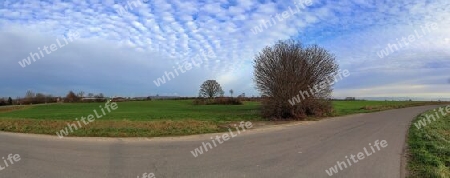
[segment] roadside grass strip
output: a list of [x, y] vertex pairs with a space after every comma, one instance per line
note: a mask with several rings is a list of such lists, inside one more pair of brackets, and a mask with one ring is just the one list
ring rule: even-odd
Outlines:
[[[418, 116], [412, 123], [420, 123], [425, 117], [426, 121], [426, 125], [421, 124], [421, 128], [414, 124], [411, 124], [408, 137], [408, 170], [409, 174], [408, 177], [413, 178], [446, 178], [450, 177], [450, 114], [447, 115], [435, 120], [431, 118], [432, 115], [436, 115], [436, 111], [440, 111], [437, 109], [426, 112]], [[432, 119], [428, 122], [427, 116]]]

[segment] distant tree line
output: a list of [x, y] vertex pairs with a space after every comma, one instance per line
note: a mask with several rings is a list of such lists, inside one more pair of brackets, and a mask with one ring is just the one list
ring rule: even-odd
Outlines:
[[42, 104], [48, 103], [67, 102], [71, 103], [76, 102], [102, 102], [106, 101], [106, 99], [102, 93], [97, 94], [89, 93], [86, 98], [83, 91], [79, 92], [76, 95], [73, 91], [69, 91], [67, 95], [64, 97], [56, 97], [50, 94], [39, 93], [36, 93], [30, 90], [28, 90], [23, 98], [19, 97], [15, 99], [10, 98], [12, 97], [4, 98], [0, 98], [0, 106], [9, 105], [19, 105]]
[[[126, 97], [128, 98], [121, 97], [107, 98], [101, 93], [97, 94], [91, 93], [86, 94], [82, 91], [78, 92], [70, 91], [63, 97], [58, 96], [56, 97], [50, 94], [46, 94], [37, 92], [33, 92], [32, 90], [28, 90], [24, 97], [18, 97], [14, 99], [10, 97], [6, 98], [0, 98], [0, 106], [9, 105], [22, 105], [39, 104], [64, 102], [65, 103], [95, 102], [104, 102], [108, 99], [119, 101], [140, 101], [163, 100], [191, 100], [206, 101], [209, 97], [209, 95], [205, 94], [209, 91], [205, 91], [205, 93], [203, 96], [191, 97], [162, 96], [157, 95], [155, 96], [139, 97]], [[220, 90], [216, 93], [211, 93], [211, 96], [216, 96], [216, 102], [199, 102], [196, 104], [242, 104], [238, 101], [261, 101], [262, 97], [246, 97], [244, 92], [236, 97], [237, 98], [231, 99], [226, 99], [231, 97], [225, 97], [223, 91], [219, 84]], [[232, 96], [233, 91], [231, 88], [230, 92], [231, 96]], [[207, 90], [208, 90], [205, 86], [204, 90]]]
[[87, 97], [85, 97], [85, 92], [81, 91], [76, 94], [72, 91], [69, 91], [63, 101], [66, 102], [70, 103], [79, 102], [102, 102], [106, 101], [106, 99], [103, 94], [104, 93], [98, 93], [100, 94], [96, 95], [92, 93], [88, 93]]
[[53, 97], [52, 95], [47, 95], [43, 93], [36, 93], [30, 90], [29, 89], [26, 93], [24, 98], [18, 98], [17, 100], [17, 104], [21, 104], [25, 105], [32, 104], [51, 103], [53, 103], [57, 102], [57, 97]]
[[13, 101], [11, 97], [6, 98], [8, 99], [4, 98], [0, 98], [0, 106], [9, 105], [13, 105]]

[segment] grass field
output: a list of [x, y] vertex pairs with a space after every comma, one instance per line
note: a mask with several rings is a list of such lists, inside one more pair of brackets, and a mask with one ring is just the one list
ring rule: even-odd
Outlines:
[[[444, 118], [436, 119], [436, 121], [427, 122], [427, 125], [419, 128], [412, 124], [410, 129], [408, 139], [409, 151], [409, 160], [408, 165], [409, 173], [411, 178], [446, 178], [450, 177], [450, 114]], [[419, 116], [413, 123], [418, 124]], [[429, 110], [426, 114], [433, 114], [435, 113]]]
[[[241, 121], [264, 122], [264, 120], [259, 114], [260, 102], [244, 102], [244, 105], [193, 105], [191, 100], [156, 100], [150, 101], [118, 102], [118, 109], [111, 112], [97, 119], [93, 122], [70, 134], [69, 136], [87, 136], [142, 137], [163, 136], [186, 135], [226, 131], [227, 127], [230, 123]], [[24, 106], [0, 107], [0, 130], [4, 131], [17, 132], [47, 134], [55, 135], [56, 132], [67, 126], [67, 123], [74, 123], [76, 118], [86, 117], [95, 110], [99, 111], [100, 107], [103, 103], [76, 103], [74, 104], [55, 104]], [[431, 103], [419, 102], [375, 101], [333, 101], [335, 111], [334, 115], [338, 116], [357, 113], [364, 113], [396, 108], [427, 104]]]
[[[118, 102], [118, 109], [110, 113], [99, 119], [100, 120], [121, 120], [136, 121], [181, 120], [188, 120], [190, 119], [202, 121], [225, 121], [260, 120], [258, 114], [259, 102], [245, 102], [244, 105], [193, 105], [191, 100], [156, 100], [154, 101], [144, 101], [122, 102]], [[73, 104], [55, 104], [31, 106], [31, 108], [14, 112], [0, 113], [0, 117], [37, 119], [50, 120], [73, 120], [82, 116], [87, 116], [88, 114], [92, 114], [94, 109], [99, 110], [101, 104], [103, 108], [103, 103], [75, 103]]]
[[432, 102], [410, 101], [334, 101], [333, 104], [335, 111], [334, 115], [339, 116], [357, 113], [366, 113], [380, 111], [390, 109], [395, 109], [414, 106], [418, 106], [430, 104], [440, 104], [436, 102]]

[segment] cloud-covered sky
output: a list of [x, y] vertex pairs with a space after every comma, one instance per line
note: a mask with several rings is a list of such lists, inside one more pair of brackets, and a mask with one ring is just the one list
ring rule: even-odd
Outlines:
[[[253, 74], [252, 60], [262, 48], [279, 40], [293, 39], [301, 41], [305, 44], [317, 44], [335, 54], [341, 69], [350, 70], [350, 76], [336, 83], [333, 97], [357, 96], [392, 97], [450, 97], [450, 2], [446, 0], [397, 0], [393, 1], [373, 0], [299, 0], [292, 1], [242, 0], [131, 0], [127, 1], [109, 0], [58, 0], [50, 1], [0, 0], [0, 96], [23, 96], [27, 90], [62, 96], [70, 90], [92, 93], [103, 93], [107, 96], [134, 96], [165, 95], [196, 96], [202, 82], [209, 79], [216, 79], [225, 91], [233, 89], [235, 94], [259, 95], [252, 80]], [[154, 84], [164, 76], [165, 83]], [[68, 39], [76, 33], [80, 38]], [[23, 63], [25, 59], [31, 60], [29, 64]]]

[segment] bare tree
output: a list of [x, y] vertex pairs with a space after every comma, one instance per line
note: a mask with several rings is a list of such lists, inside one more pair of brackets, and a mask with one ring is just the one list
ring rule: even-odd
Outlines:
[[88, 93], [87, 97], [88, 96], [90, 98], [94, 97], [94, 94], [92, 93]]
[[96, 98], [104, 98], [104, 97], [103, 93], [98, 93], [100, 94], [93, 96]]
[[34, 99], [36, 95], [33, 91], [29, 90], [26, 92], [25, 98], [23, 99], [23, 103], [26, 104], [32, 104], [34, 101]]
[[[287, 41], [280, 41], [274, 45], [266, 47], [255, 57], [254, 64], [254, 79], [257, 88], [265, 98], [263, 102], [263, 115], [272, 119], [300, 119], [308, 115], [320, 115], [331, 110], [331, 106], [326, 99], [331, 96], [332, 88], [328, 78], [335, 76], [339, 66], [336, 64], [335, 57], [326, 50], [315, 45], [305, 47], [300, 42], [292, 40]], [[303, 101], [295, 105], [290, 104], [288, 101], [301, 93]], [[312, 90], [312, 86], [320, 85], [320, 87], [316, 87]]]
[[77, 102], [79, 101], [79, 97], [72, 91], [68, 91], [70, 92], [66, 95], [65, 102]]
[[77, 95], [78, 97], [83, 98], [85, 93], [84, 91], [80, 91]]
[[46, 95], [45, 98], [45, 103], [51, 103], [56, 102], [56, 99], [50, 94], [48, 95]]
[[34, 100], [34, 103], [45, 103], [46, 95], [42, 93], [36, 93]]
[[199, 96], [204, 97], [213, 98], [219, 95], [220, 95], [221, 91], [222, 93], [223, 91], [219, 83], [215, 80], [207, 80], [200, 86], [199, 95]]
[[30, 90], [29, 89], [26, 93], [25, 98], [27, 99], [31, 99], [35, 97], [35, 93]]
[[233, 89], [230, 89], [229, 92], [230, 92], [230, 96], [233, 97], [233, 91], [234, 93]]

